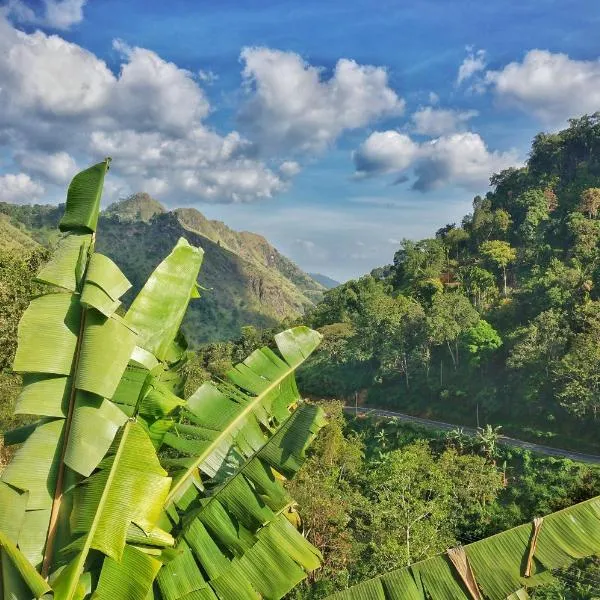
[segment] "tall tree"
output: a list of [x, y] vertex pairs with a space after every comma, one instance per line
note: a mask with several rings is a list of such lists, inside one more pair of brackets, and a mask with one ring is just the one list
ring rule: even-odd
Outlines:
[[481, 244], [480, 249], [481, 253], [490, 260], [498, 267], [502, 270], [504, 286], [504, 296], [507, 296], [507, 276], [506, 267], [516, 259], [516, 251], [508, 242], [499, 240], [490, 240]]
[[465, 332], [479, 320], [479, 315], [466, 297], [456, 292], [451, 292], [438, 295], [434, 297], [430, 312], [427, 318], [429, 336], [432, 342], [437, 345], [446, 345], [450, 354], [454, 368], [458, 368], [459, 360], [459, 342], [461, 335]]

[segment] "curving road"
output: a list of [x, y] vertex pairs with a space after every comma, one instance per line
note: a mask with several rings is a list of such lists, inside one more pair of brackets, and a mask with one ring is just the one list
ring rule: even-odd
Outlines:
[[[467, 435], [473, 436], [477, 435], [477, 429], [470, 427], [464, 427], [457, 425], [413, 416], [383, 409], [345, 406], [343, 411], [350, 413], [383, 417], [394, 418], [400, 421], [413, 423], [432, 428], [446, 430], [453, 430], [459, 428]], [[505, 436], [500, 436], [498, 443], [505, 445], [528, 450], [546, 455], [567, 458], [576, 461], [588, 463], [600, 464], [600, 456], [570, 451], [537, 444], [520, 440]]]

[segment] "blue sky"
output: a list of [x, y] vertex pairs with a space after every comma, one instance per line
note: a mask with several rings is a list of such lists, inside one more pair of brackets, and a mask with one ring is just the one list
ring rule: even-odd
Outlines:
[[596, 0], [564, 1], [555, 0], [474, 2], [465, 0], [292, 2], [57, 0], [10, 0], [0, 5], [0, 162], [0, 199], [16, 202], [58, 202], [64, 197], [65, 185], [75, 170], [108, 153], [114, 158], [106, 193], [107, 202], [137, 191], [147, 190], [168, 206], [193, 206], [235, 228], [260, 232], [306, 270], [322, 272], [343, 281], [390, 261], [402, 238], [421, 238], [468, 213], [474, 194], [485, 192], [490, 173], [525, 161], [533, 134], [563, 127], [569, 117], [600, 110], [600, 7]]

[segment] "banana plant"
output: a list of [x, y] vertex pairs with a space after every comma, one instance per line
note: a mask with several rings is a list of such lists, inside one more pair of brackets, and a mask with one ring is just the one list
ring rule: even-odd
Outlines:
[[39, 417], [35, 423], [4, 435], [5, 443], [20, 445], [0, 477], [0, 598], [20, 600], [53, 596], [55, 600], [104, 599], [142, 600], [279, 598], [319, 564], [319, 554], [295, 528], [294, 503], [285, 490], [283, 480], [294, 475], [304, 460], [306, 449], [324, 423], [322, 411], [303, 402], [295, 384], [294, 371], [320, 342], [320, 334], [300, 326], [275, 336], [279, 354], [265, 347], [228, 372], [227, 380], [202, 385], [186, 403], [181, 397], [181, 367], [187, 356], [185, 340], [178, 331], [190, 300], [199, 296], [197, 280], [204, 253], [182, 239], [156, 269], [126, 312], [119, 300], [131, 286], [116, 264], [94, 250], [103, 182], [110, 158], [76, 175], [68, 189], [65, 213], [59, 225], [63, 234], [53, 258], [36, 277], [47, 286], [45, 294], [33, 299], [19, 325], [14, 370], [23, 374], [23, 387], [14, 412]]
[[525, 600], [529, 597], [527, 590], [553, 580], [553, 570], [566, 567], [583, 558], [600, 554], [600, 500], [599, 496], [509, 530], [467, 545], [452, 549], [412, 565], [366, 581], [329, 597], [330, 600], [425, 600], [429, 598], [437, 600]]

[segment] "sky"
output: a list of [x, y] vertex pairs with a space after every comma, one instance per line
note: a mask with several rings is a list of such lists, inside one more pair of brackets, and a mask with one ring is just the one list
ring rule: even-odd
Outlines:
[[0, 200], [19, 203], [57, 203], [63, 201], [69, 180], [78, 171], [109, 155], [113, 159], [103, 195], [105, 204], [144, 190], [168, 207], [191, 206], [233, 228], [260, 233], [303, 268], [343, 281], [390, 262], [402, 239], [432, 237], [438, 228], [469, 213], [474, 195], [487, 192], [490, 174], [525, 162], [535, 133], [563, 128], [569, 118], [600, 110], [600, 5], [597, 0], [416, 0], [412, 2], [381, 0], [252, 0], [0, 0]]

